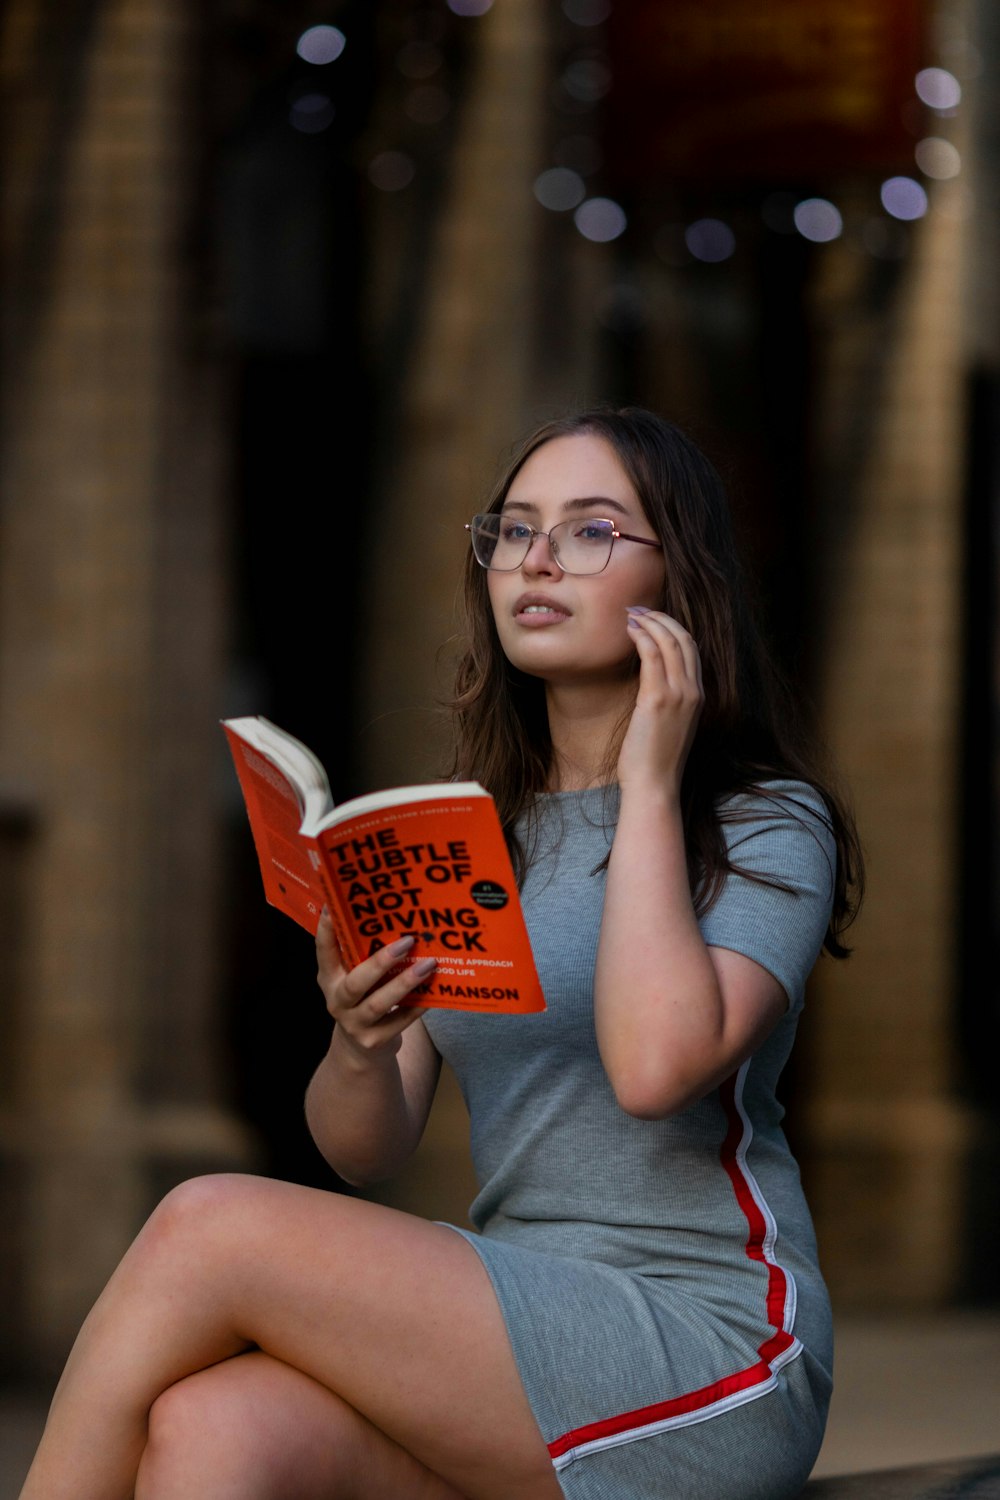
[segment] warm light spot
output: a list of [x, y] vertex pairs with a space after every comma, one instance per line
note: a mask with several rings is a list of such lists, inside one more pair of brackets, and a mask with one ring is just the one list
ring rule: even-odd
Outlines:
[[305, 61], [315, 65], [325, 65], [337, 59], [343, 51], [346, 44], [344, 33], [334, 26], [326, 25], [317, 25], [308, 29], [299, 37], [296, 48], [297, 54]]
[[823, 198], [809, 198], [798, 203], [793, 210], [793, 219], [795, 227], [804, 238], [816, 243], [826, 243], [836, 239], [843, 233], [843, 222], [841, 214], [834, 204]]
[[331, 123], [335, 114], [335, 108], [333, 102], [327, 94], [317, 92], [303, 93], [295, 98], [290, 107], [289, 120], [293, 127], [303, 133], [313, 134], [323, 132]]
[[556, 167], [542, 172], [536, 179], [533, 186], [534, 195], [540, 204], [548, 209], [559, 212], [572, 209], [582, 202], [586, 193], [585, 184], [579, 174], [566, 168]]
[[600, 243], [612, 241], [620, 236], [627, 226], [626, 215], [620, 205], [613, 200], [603, 197], [596, 197], [585, 201], [575, 211], [574, 222], [579, 232], [589, 240]]
[[947, 110], [956, 108], [962, 97], [961, 85], [953, 74], [941, 67], [931, 67], [920, 71], [916, 76], [915, 85], [918, 96], [928, 106], [937, 110]]
[[880, 195], [883, 206], [887, 212], [897, 219], [907, 221], [919, 219], [926, 214], [928, 207], [928, 196], [923, 186], [914, 179], [902, 175], [886, 180], [881, 186]]
[[721, 220], [713, 218], [704, 218], [690, 224], [685, 231], [684, 239], [689, 252], [695, 259], [707, 263], [719, 263], [731, 257], [735, 249], [735, 237], [730, 227]]
[[951, 142], [939, 137], [927, 137], [918, 142], [915, 148], [915, 159], [920, 169], [926, 176], [940, 180], [946, 180], [957, 176], [961, 170], [961, 157], [959, 151]]
[[414, 178], [415, 168], [412, 159], [404, 153], [394, 150], [388, 150], [380, 153], [371, 160], [368, 166], [368, 176], [374, 187], [387, 192], [394, 192], [406, 188]]

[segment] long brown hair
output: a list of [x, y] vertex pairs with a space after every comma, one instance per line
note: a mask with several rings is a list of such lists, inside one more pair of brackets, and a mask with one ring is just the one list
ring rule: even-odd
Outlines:
[[[514, 478], [533, 452], [556, 437], [586, 434], [604, 439], [616, 453], [664, 550], [666, 577], [663, 606], [699, 644], [705, 701], [682, 782], [682, 808], [695, 909], [706, 911], [718, 894], [726, 875], [738, 868], [729, 861], [722, 825], [741, 815], [721, 805], [739, 793], [773, 795], [763, 783], [781, 778], [805, 781], [821, 796], [837, 851], [833, 911], [824, 946], [837, 958], [849, 951], [840, 939], [860, 905], [864, 871], [860, 846], [849, 810], [820, 769], [818, 750], [805, 730], [799, 706], [766, 648], [750, 607], [748, 587], [735, 543], [724, 484], [714, 467], [693, 441], [671, 423], [642, 408], [599, 408], [546, 423], [523, 442], [495, 486], [486, 510], [501, 510]], [[456, 735], [452, 775], [481, 781], [494, 796], [520, 878], [529, 853], [514, 826], [548, 784], [552, 753], [543, 682], [513, 667], [500, 647], [488, 596], [486, 573], [469, 553], [465, 575], [466, 649], [458, 664], [452, 708]], [[618, 745], [609, 746], [608, 775], [613, 777]], [[795, 800], [786, 796], [780, 800], [785, 811]]]

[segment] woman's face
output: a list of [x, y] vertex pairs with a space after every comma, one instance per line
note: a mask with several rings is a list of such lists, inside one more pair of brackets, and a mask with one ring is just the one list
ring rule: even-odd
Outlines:
[[[634, 650], [626, 629], [627, 605], [662, 606], [666, 567], [661, 548], [616, 539], [607, 567], [599, 574], [579, 575], [564, 572], [552, 554], [546, 535], [535, 538], [521, 566], [511, 571], [489, 571], [486, 580], [500, 643], [509, 660], [521, 670], [555, 685], [607, 679], [620, 681]], [[529, 456], [513, 481], [502, 508], [504, 513], [546, 533], [560, 522], [598, 517], [614, 520], [617, 530], [657, 541], [634, 489], [611, 444], [593, 434], [578, 434], [551, 439]]]

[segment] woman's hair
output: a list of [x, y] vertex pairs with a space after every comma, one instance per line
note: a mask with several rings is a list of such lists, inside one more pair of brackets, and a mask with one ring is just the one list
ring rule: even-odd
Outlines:
[[[494, 489], [486, 510], [501, 510], [513, 480], [531, 454], [553, 438], [586, 434], [608, 442], [634, 487], [646, 517], [663, 546], [666, 573], [663, 606], [695, 639], [700, 653], [704, 687], [703, 709], [682, 782], [682, 808], [695, 909], [704, 912], [716, 898], [727, 873], [738, 868], [729, 861], [722, 824], [740, 815], [719, 805], [738, 793], [760, 792], [762, 782], [789, 777], [810, 784], [822, 798], [837, 851], [833, 913], [824, 946], [837, 958], [847, 954], [841, 938], [859, 906], [864, 866], [851, 815], [818, 767], [819, 756], [806, 733], [793, 695], [777, 670], [752, 615], [746, 581], [735, 544], [725, 488], [714, 467], [691, 439], [656, 414], [639, 408], [599, 408], [544, 424], [519, 447]], [[552, 752], [543, 682], [513, 667], [501, 649], [490, 605], [485, 571], [469, 552], [465, 576], [466, 646], [457, 668], [454, 699], [455, 746], [452, 775], [481, 781], [494, 796], [520, 880], [529, 855], [514, 826], [549, 784]], [[620, 742], [629, 721], [626, 714], [616, 743], [608, 745], [607, 779], [613, 779]], [[785, 797], [776, 811], [795, 810], [794, 799]], [[638, 654], [629, 667], [638, 678]]]

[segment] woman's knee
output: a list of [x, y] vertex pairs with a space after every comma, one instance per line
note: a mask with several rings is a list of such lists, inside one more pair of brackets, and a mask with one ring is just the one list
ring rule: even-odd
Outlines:
[[248, 1500], [294, 1495], [299, 1500], [331, 1500], [342, 1493], [341, 1485], [357, 1470], [357, 1414], [309, 1378], [258, 1350], [228, 1359], [178, 1382], [163, 1392], [150, 1409], [147, 1443], [140, 1470], [135, 1500], [158, 1500], [201, 1493], [238, 1494]]
[[197, 1243], [209, 1243], [217, 1236], [236, 1226], [247, 1212], [251, 1212], [267, 1180], [237, 1173], [219, 1173], [188, 1179], [170, 1190], [154, 1210], [138, 1237], [137, 1246], [146, 1251]]
[[[137, 1495], [183, 1494], [188, 1480], [195, 1486], [189, 1493], [197, 1493], [200, 1486], [223, 1480], [231, 1486], [242, 1478], [247, 1496], [272, 1493], [278, 1472], [287, 1465], [293, 1447], [294, 1414], [286, 1410], [279, 1415], [275, 1408], [282, 1406], [280, 1370], [268, 1357], [256, 1351], [229, 1359], [181, 1380], [166, 1389], [154, 1402], [149, 1413], [147, 1441]], [[275, 1380], [272, 1366], [280, 1372]]]
[[167, 1224], [195, 1222], [242, 1207], [255, 1198], [266, 1185], [266, 1179], [234, 1172], [208, 1174], [188, 1179], [177, 1185], [166, 1194], [154, 1212], [153, 1219], [163, 1219]]
[[200, 1372], [169, 1387], [155, 1400], [149, 1412], [147, 1449], [161, 1457], [174, 1452], [190, 1452], [210, 1438], [214, 1444], [224, 1438], [227, 1427], [240, 1426], [245, 1422], [245, 1409], [237, 1391], [232, 1390], [224, 1379], [207, 1380], [207, 1372]]
[[135, 1491], [136, 1500], [172, 1500], [187, 1491], [195, 1493], [218, 1481], [220, 1460], [223, 1454], [232, 1454], [239, 1429], [245, 1419], [218, 1381], [206, 1382], [196, 1376], [187, 1378], [168, 1388], [154, 1401], [149, 1414], [146, 1444], [139, 1467]]

